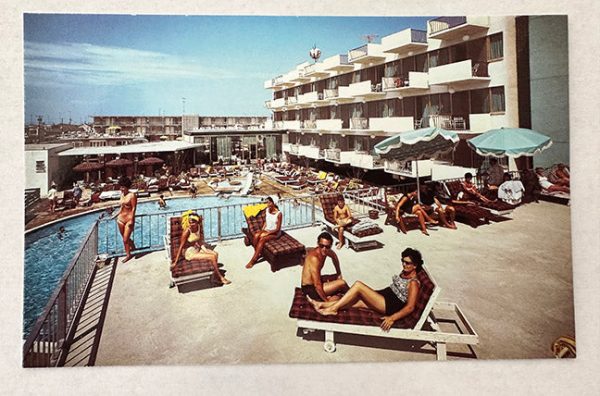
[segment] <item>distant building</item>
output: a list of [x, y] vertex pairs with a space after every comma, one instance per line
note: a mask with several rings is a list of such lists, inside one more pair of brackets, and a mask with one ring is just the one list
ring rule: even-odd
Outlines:
[[137, 136], [142, 136], [150, 141], [167, 140], [174, 140], [182, 136], [182, 132], [205, 127], [215, 129], [233, 128], [235, 127], [249, 129], [259, 129], [263, 128], [270, 117], [248, 116], [204, 116], [194, 115], [172, 116], [120, 116], [105, 115], [101, 116], [93, 116], [93, 129], [98, 134], [109, 134], [118, 128], [122, 135]]

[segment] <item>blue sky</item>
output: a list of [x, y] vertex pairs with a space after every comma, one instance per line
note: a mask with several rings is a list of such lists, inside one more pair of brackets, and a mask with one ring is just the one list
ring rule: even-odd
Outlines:
[[152, 114], [181, 115], [184, 98], [186, 113], [205, 115], [269, 115], [263, 102], [271, 97], [270, 91], [263, 88], [264, 81], [294, 68], [297, 64], [311, 60], [307, 53], [315, 43], [322, 51], [321, 60], [364, 44], [361, 35], [376, 34], [380, 37], [411, 27], [425, 30], [427, 18], [381, 17], [277, 17], [223, 16], [163, 16], [26, 14], [24, 18], [25, 78], [25, 121], [42, 114], [46, 122], [60, 122], [61, 116], [67, 123], [70, 116], [77, 123], [88, 120], [89, 115], [127, 115]]

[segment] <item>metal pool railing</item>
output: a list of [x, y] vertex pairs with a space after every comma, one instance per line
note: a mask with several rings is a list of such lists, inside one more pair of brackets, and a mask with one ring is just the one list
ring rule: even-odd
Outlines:
[[89, 288], [93, 273], [96, 268], [96, 261], [98, 249], [98, 224], [94, 223], [77, 252], [70, 263], [44, 310], [43, 314], [39, 317], [25, 342], [23, 349], [23, 367], [46, 367], [59, 365], [66, 355], [72, 335], [73, 325], [78, 321], [77, 317], [86, 292]]
[[[253, 203], [242, 203], [209, 208], [189, 208], [203, 217], [205, 241], [210, 242], [243, 237], [242, 228], [247, 226], [243, 212], [243, 207]], [[186, 210], [176, 210], [157, 213], [136, 215], [133, 238], [137, 250], [157, 251], [164, 248], [163, 237], [168, 231], [167, 226], [169, 217], [181, 216]], [[289, 229], [308, 226], [314, 223], [314, 216], [312, 206], [312, 200], [300, 197], [282, 199], [279, 203], [279, 207], [283, 214], [282, 228]], [[107, 219], [99, 221], [99, 231], [98, 236], [99, 254], [105, 254], [111, 257], [125, 254], [121, 236], [115, 219]], [[261, 202], [260, 198], [255, 203]]]

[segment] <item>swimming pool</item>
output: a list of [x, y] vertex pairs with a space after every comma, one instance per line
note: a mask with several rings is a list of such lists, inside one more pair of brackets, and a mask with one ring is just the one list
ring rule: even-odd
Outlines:
[[[85, 214], [77, 217], [61, 221], [27, 233], [25, 237], [24, 304], [24, 334], [27, 335], [38, 316], [42, 314], [46, 304], [87, 233], [95, 222], [99, 220], [98, 235], [98, 252], [110, 255], [119, 255], [123, 253], [122, 241], [114, 219], [108, 219], [104, 211]], [[186, 210], [194, 209], [204, 217], [205, 238], [210, 242], [220, 238], [227, 239], [241, 236], [241, 229], [245, 224], [242, 207], [248, 204], [262, 202], [262, 197], [231, 197], [201, 196], [196, 198], [180, 198], [168, 199], [166, 211], [159, 209], [157, 202], [142, 202], [138, 204], [134, 232], [134, 241], [138, 249], [158, 250], [162, 248], [168, 217], [179, 215]], [[283, 229], [307, 225], [312, 222], [312, 206], [290, 200], [283, 200], [279, 205], [284, 217]], [[60, 226], [67, 230], [59, 237]]]

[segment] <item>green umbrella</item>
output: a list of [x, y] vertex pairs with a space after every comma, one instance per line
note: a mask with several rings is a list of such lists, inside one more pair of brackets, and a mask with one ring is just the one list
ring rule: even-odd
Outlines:
[[[452, 131], [445, 130], [437, 127], [429, 127], [401, 133], [388, 138], [380, 142], [374, 146], [375, 152], [385, 159], [394, 159], [408, 161], [415, 161], [434, 158], [440, 154], [453, 150], [459, 140], [458, 134]], [[417, 186], [419, 186], [418, 161], [417, 163], [416, 173], [417, 175]], [[420, 199], [419, 189], [417, 189], [419, 203]]]
[[523, 156], [532, 156], [548, 148], [552, 145], [552, 140], [547, 136], [533, 130], [522, 128], [501, 128], [488, 131], [467, 141], [468, 145], [480, 155], [485, 156], [503, 157], [504, 156], [515, 158]]

